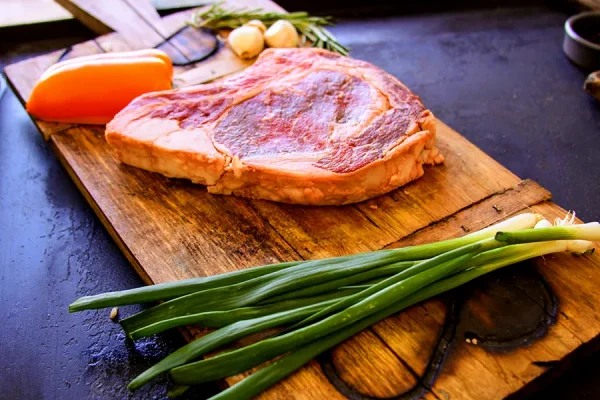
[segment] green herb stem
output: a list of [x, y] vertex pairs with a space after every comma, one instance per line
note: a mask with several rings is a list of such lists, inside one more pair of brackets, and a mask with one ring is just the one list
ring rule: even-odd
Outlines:
[[309, 315], [337, 300], [333, 299], [325, 302], [310, 305], [291, 310], [268, 315], [248, 320], [239, 321], [219, 329], [189, 343], [171, 354], [132, 380], [128, 386], [129, 389], [133, 390], [137, 389], [159, 375], [174, 368], [195, 360], [209, 352], [215, 350], [236, 340], [257, 332], [295, 322]]
[[112, 292], [91, 296], [82, 297], [74, 301], [69, 307], [69, 312], [75, 312], [85, 310], [144, 303], [175, 298], [199, 291], [235, 284], [249, 280], [304, 263], [306, 261], [295, 261], [267, 265], [213, 276], [194, 278], [159, 284], [138, 288], [121, 291]]
[[292, 299], [298, 299], [316, 295], [326, 293], [339, 288], [365, 282], [376, 278], [389, 276], [403, 271], [413, 266], [417, 262], [413, 261], [402, 261], [371, 269], [367, 271], [327, 282], [320, 283], [315, 285], [296, 290], [273, 297], [268, 298], [258, 304], [272, 304]]
[[[343, 299], [332, 305], [312, 315], [306, 319], [292, 326], [290, 330], [297, 329], [304, 327], [327, 316], [344, 309], [388, 287], [431, 268], [453, 260], [460, 256], [471, 253], [474, 255], [481, 252], [504, 246], [502, 243], [490, 238], [476, 243], [467, 245], [447, 252], [417, 264], [374, 285], [360, 292]], [[465, 270], [468, 264], [464, 262], [460, 267]], [[470, 256], [466, 261], [473, 260]]]
[[220, 311], [212, 311], [176, 317], [159, 321], [136, 329], [129, 334], [130, 339], [137, 339], [155, 334], [175, 327], [194, 324], [209, 328], [220, 328], [231, 324], [241, 320], [247, 320], [262, 317], [284, 311], [294, 310], [300, 308], [320, 303], [326, 302], [330, 305], [332, 300], [336, 300], [360, 292], [359, 288], [347, 288], [343, 290], [335, 290], [316, 296], [289, 300], [261, 306], [236, 308], [236, 309]]
[[245, 282], [220, 288], [216, 288], [194, 293], [165, 302], [121, 321], [121, 325], [128, 335], [138, 329], [164, 320], [196, 313], [200, 311], [217, 311], [237, 308], [255, 304], [269, 297], [288, 291], [313, 285], [319, 282], [325, 282], [348, 276], [396, 261], [397, 255], [393, 252], [377, 253], [373, 252], [351, 258], [342, 258], [335, 260], [320, 260], [299, 265]]

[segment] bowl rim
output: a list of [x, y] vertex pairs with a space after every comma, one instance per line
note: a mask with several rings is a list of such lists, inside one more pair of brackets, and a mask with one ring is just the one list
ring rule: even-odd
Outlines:
[[565, 23], [565, 30], [567, 34], [570, 38], [583, 45], [589, 47], [598, 51], [600, 51], [600, 45], [594, 43], [580, 36], [573, 28], [573, 23], [581, 19], [584, 19], [588, 17], [600, 17], [600, 11], [589, 11], [574, 15], [567, 19]]

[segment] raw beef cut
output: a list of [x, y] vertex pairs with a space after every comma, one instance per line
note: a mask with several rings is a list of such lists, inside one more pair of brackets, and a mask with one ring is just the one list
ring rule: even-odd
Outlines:
[[266, 49], [252, 67], [223, 81], [186, 88], [145, 94], [134, 100], [107, 125], [106, 138], [122, 162], [171, 177], [184, 178], [207, 186], [209, 193], [235, 195], [291, 203], [314, 205], [339, 205], [357, 202], [383, 194], [420, 177], [424, 173], [422, 165], [441, 163], [444, 159], [435, 146], [436, 133], [434, 116], [423, 105], [418, 97], [395, 78], [371, 64], [319, 49], [300, 48], [296, 49]]

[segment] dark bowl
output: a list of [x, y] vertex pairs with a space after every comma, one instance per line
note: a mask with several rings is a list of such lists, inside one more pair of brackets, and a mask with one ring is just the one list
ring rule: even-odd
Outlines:
[[592, 12], [586, 12], [575, 15], [568, 19], [565, 24], [565, 36], [563, 45], [563, 49], [567, 56], [575, 63], [587, 69], [600, 69], [600, 11], [594, 11]]

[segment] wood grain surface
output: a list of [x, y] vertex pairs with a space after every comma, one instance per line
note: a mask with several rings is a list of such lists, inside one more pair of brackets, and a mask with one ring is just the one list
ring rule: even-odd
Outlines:
[[[35, 122], [67, 171], [127, 258], [147, 284], [215, 274], [278, 261], [319, 258], [420, 243], [460, 236], [529, 209], [553, 218], [566, 212], [550, 201], [550, 193], [532, 181], [522, 181], [452, 129], [438, 120], [439, 147], [446, 158], [445, 165], [426, 168], [424, 177], [386, 195], [359, 204], [340, 207], [307, 207], [209, 194], [200, 186], [120, 164], [105, 141], [103, 127]], [[375, 325], [323, 355], [260, 396], [266, 399], [380, 398], [497, 399], [516, 392], [580, 346], [596, 338], [600, 330], [600, 311], [594, 306], [600, 299], [599, 255], [576, 258], [567, 253], [509, 267], [451, 293], [410, 308]], [[136, 42], [137, 33], [132, 30], [109, 34], [73, 47], [68, 53], [56, 52], [6, 67], [5, 73], [23, 103], [41, 73], [57, 60], [102, 52], [127, 50], [148, 45], [145, 41]], [[247, 66], [222, 46], [216, 54], [194, 66], [177, 67], [175, 81], [180, 87], [213, 79], [239, 70]], [[189, 11], [160, 20], [161, 34], [177, 32], [189, 16]], [[237, 3], [272, 9], [280, 9], [269, 1], [250, 1]], [[190, 37], [175, 39], [180, 53], [185, 54]], [[188, 338], [203, 334], [201, 329], [191, 327], [184, 332]], [[229, 385], [243, 378], [243, 374], [227, 379]]]

